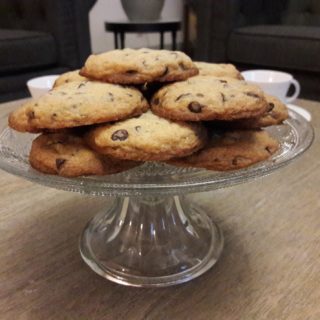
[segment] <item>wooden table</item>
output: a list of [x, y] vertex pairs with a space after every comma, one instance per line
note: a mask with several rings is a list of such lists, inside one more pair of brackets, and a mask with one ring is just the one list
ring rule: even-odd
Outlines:
[[[288, 166], [271, 175], [252, 182], [218, 191], [192, 195], [204, 205], [215, 209], [214, 219], [221, 225], [225, 235], [225, 248], [220, 260], [211, 270], [192, 282], [174, 287], [159, 289], [142, 289], [120, 286], [103, 279], [90, 270], [80, 257], [78, 250], [78, 237], [86, 223], [96, 210], [105, 206], [109, 199], [91, 197], [50, 189], [0, 171], [0, 319], [5, 320], [72, 320], [166, 319], [201, 320], [217, 319], [229, 320], [320, 320], [320, 146], [319, 142], [320, 126], [320, 103], [297, 101], [312, 113], [316, 139], [312, 147], [308, 152]], [[1, 114], [5, 116], [15, 103], [0, 106]]]

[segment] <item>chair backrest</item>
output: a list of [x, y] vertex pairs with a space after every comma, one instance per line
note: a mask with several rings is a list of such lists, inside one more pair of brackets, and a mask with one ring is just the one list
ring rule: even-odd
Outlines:
[[282, 17], [282, 23], [288, 25], [295, 25], [316, 26], [320, 26], [320, 0], [290, 0], [287, 5], [287, 8]]
[[235, 25], [242, 26], [246, 25], [271, 24], [277, 24], [281, 23], [282, 17], [287, 5], [288, 0], [240, 0], [242, 1], [235, 1], [238, 2], [238, 11], [239, 13]]
[[0, 28], [15, 29], [38, 30], [43, 31], [47, 31], [47, 15], [49, 14], [46, 9], [47, 1], [43, 0], [0, 0]]
[[276, 24], [295, 25], [316, 26], [320, 26], [320, 0], [240, 0], [238, 3], [238, 9], [240, 13], [236, 18], [237, 20], [235, 25], [239, 26], [265, 24]]

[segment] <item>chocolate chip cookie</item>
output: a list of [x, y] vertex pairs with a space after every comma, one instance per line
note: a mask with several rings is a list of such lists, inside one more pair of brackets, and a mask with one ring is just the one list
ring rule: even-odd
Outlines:
[[268, 103], [268, 110], [262, 116], [255, 118], [248, 119], [235, 121], [233, 126], [239, 128], [250, 128], [252, 129], [264, 127], [281, 124], [285, 120], [289, 117], [288, 112], [287, 106], [283, 103], [277, 98], [267, 94], [265, 94], [266, 99]]
[[179, 166], [194, 167], [204, 168], [210, 170], [223, 171], [243, 168], [267, 159], [278, 150], [279, 146], [278, 142], [265, 131], [259, 130], [246, 130], [240, 131], [211, 132], [209, 142], [203, 149], [188, 157], [171, 160], [167, 163]]
[[[12, 127], [19, 131], [30, 131], [29, 128], [36, 129], [57, 129], [81, 126], [111, 121], [115, 121], [138, 115], [146, 111], [149, 107], [148, 103], [140, 91], [134, 88], [111, 84], [98, 82], [84, 81], [74, 81], [57, 87], [38, 99], [28, 102], [20, 109], [13, 112], [11, 116], [11, 122]], [[16, 125], [20, 118], [21, 122], [20, 125]]]
[[21, 132], [38, 133], [42, 131], [41, 129], [38, 129], [32, 126], [29, 122], [29, 118], [27, 112], [28, 108], [29, 107], [25, 105], [10, 113], [9, 117], [8, 118], [8, 126], [15, 130]]
[[88, 79], [84, 77], [79, 74], [79, 71], [81, 70], [75, 70], [73, 71], [67, 72], [60, 75], [56, 80], [53, 86], [54, 88], [64, 84], [67, 83], [75, 81], [84, 81]]
[[89, 146], [98, 152], [117, 158], [141, 161], [157, 161], [166, 160], [175, 157], [180, 157], [188, 155], [200, 149], [204, 144], [206, 140], [206, 131], [201, 124], [191, 124], [180, 122], [174, 122], [157, 116], [149, 111], [136, 118], [129, 119], [115, 123], [111, 125], [103, 125], [91, 130], [86, 136], [86, 140]]
[[148, 82], [167, 82], [184, 80], [191, 76], [198, 74], [198, 70], [190, 58], [185, 54], [178, 51], [156, 50], [143, 48], [141, 49], [131, 49], [115, 50], [96, 55], [90, 55], [79, 74], [88, 78], [112, 83], [127, 84], [142, 84]]
[[53, 133], [51, 134], [43, 134], [39, 136], [33, 141], [29, 159], [31, 166], [35, 169], [44, 173], [69, 177], [73, 177], [85, 175], [103, 175], [117, 173], [137, 166], [139, 163], [133, 161], [119, 160], [113, 159], [99, 154], [89, 148], [80, 137], [68, 134]]
[[246, 83], [247, 82], [229, 78], [220, 78], [209, 76], [195, 76], [187, 80], [164, 86], [152, 97], [151, 107], [154, 113], [162, 117], [174, 120], [190, 121], [211, 120], [233, 120], [247, 118], [258, 117], [268, 110], [268, 104], [261, 89], [257, 86]]
[[199, 69], [199, 75], [207, 76], [224, 77], [228, 77], [243, 80], [243, 78], [239, 70], [237, 70], [235, 66], [231, 64], [205, 63], [207, 62], [195, 62], [196, 67]]
[[212, 123], [208, 123], [210, 127], [214, 128], [215, 127], [227, 128], [236, 129], [256, 129], [260, 128], [274, 125], [278, 125], [288, 118], [288, 110], [285, 104], [283, 104], [280, 100], [275, 97], [265, 94], [265, 97], [269, 105], [268, 109], [264, 114], [259, 117], [245, 119], [233, 121], [219, 121], [221, 122], [213, 121]]

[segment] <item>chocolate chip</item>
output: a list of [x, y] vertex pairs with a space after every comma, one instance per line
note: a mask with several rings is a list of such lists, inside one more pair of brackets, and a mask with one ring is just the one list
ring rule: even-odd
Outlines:
[[141, 128], [141, 126], [136, 126], [135, 129], [138, 133], [139, 132]]
[[197, 93], [196, 96], [199, 97], [203, 97], [205, 96], [201, 93]]
[[202, 105], [196, 101], [191, 102], [188, 106], [188, 108], [191, 112], [196, 113], [201, 113], [202, 111], [203, 105]]
[[227, 101], [227, 100], [224, 94], [223, 93], [219, 93], [221, 94], [222, 101], [223, 103]]
[[232, 161], [232, 165], [237, 165], [238, 163], [238, 159], [236, 158], [235, 157]]
[[121, 129], [116, 131], [112, 134], [111, 139], [114, 141], [118, 141], [116, 140], [122, 141], [126, 140], [128, 138], [128, 134], [129, 135], [127, 130]]
[[166, 66], [163, 72], [160, 76], [161, 77], [162, 77], [168, 74], [169, 70], [168, 66]]
[[187, 68], [183, 63], [179, 63], [180, 68], [183, 70], [188, 70], [188, 66]]
[[34, 106], [37, 107], [38, 105], [38, 103], [35, 103]]
[[178, 101], [184, 97], [191, 95], [190, 93], [184, 93], [186, 94], [182, 94], [178, 96], [175, 100], [176, 101]]
[[84, 86], [85, 86], [86, 82], [82, 82], [82, 84], [81, 82], [77, 88], [78, 89], [79, 89]]
[[232, 165], [236, 166], [242, 163], [247, 159], [241, 156], [236, 156], [232, 161]]
[[268, 146], [264, 149], [271, 155], [273, 153], [270, 147]]
[[110, 92], [108, 92], [108, 96], [109, 94], [110, 101], [114, 101], [114, 95]]
[[27, 111], [27, 116], [29, 120], [31, 120], [35, 118], [35, 114], [34, 111], [29, 111], [28, 113]]
[[221, 83], [227, 84], [228, 82], [225, 80], [219, 80], [220, 84]]
[[129, 93], [127, 93], [127, 96], [132, 97], [133, 97], [133, 95]]
[[[57, 117], [57, 115], [58, 114], [54, 113], [53, 112], [52, 117]], [[74, 107], [74, 106], [73, 105], [73, 107]]]
[[57, 170], [61, 170], [60, 169], [67, 160], [65, 159], [58, 158], [57, 160], [56, 158], [56, 166]]
[[245, 94], [248, 96], [255, 98], [260, 99], [260, 96], [252, 92], [246, 92]]
[[154, 100], [153, 98], [152, 104], [157, 105], [158, 105], [160, 101], [159, 98], [155, 98]]
[[267, 112], [271, 112], [274, 108], [275, 107], [274, 102], [273, 104], [272, 102], [268, 104], [268, 108]]
[[139, 73], [135, 70], [127, 70], [126, 73], [129, 74], [134, 74]]

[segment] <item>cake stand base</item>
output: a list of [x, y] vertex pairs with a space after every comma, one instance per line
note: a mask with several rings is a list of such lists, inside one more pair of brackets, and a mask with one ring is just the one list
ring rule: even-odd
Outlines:
[[221, 253], [223, 246], [223, 237], [220, 228], [210, 219], [205, 211], [183, 197], [150, 197], [116, 198], [108, 209], [96, 215], [88, 224], [84, 230], [80, 240], [80, 252], [85, 262], [98, 274], [116, 283], [139, 287], [161, 287], [179, 284], [190, 280], [201, 275], [216, 263]]

